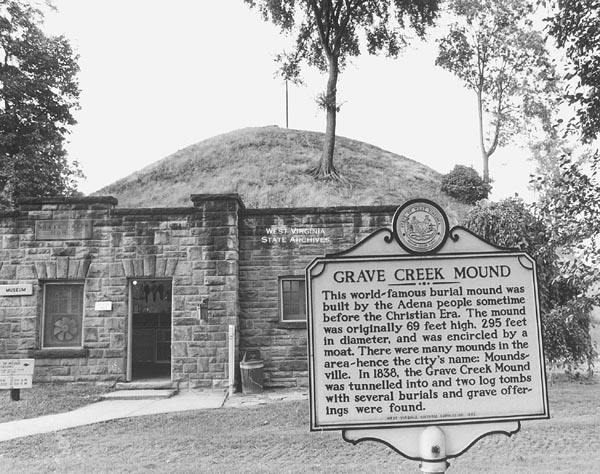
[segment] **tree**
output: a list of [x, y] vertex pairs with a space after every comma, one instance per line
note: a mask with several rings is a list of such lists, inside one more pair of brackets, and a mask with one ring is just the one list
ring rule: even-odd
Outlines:
[[562, 141], [552, 142], [537, 153], [546, 160], [541, 162], [541, 157], [535, 156], [542, 164], [541, 173], [533, 183], [540, 196], [537, 204], [538, 212], [549, 224], [552, 231], [549, 235], [549, 243], [560, 249], [564, 257], [561, 270], [563, 277], [579, 281], [583, 284], [583, 291], [587, 294], [595, 297], [599, 304], [598, 292], [600, 280], [600, 222], [598, 218], [600, 214], [600, 184], [597, 173], [599, 167], [598, 154], [589, 149], [578, 153]]
[[78, 107], [79, 90], [76, 76], [79, 70], [76, 56], [66, 38], [49, 36], [41, 30], [43, 15], [39, 9], [22, 0], [0, 0], [0, 204], [10, 205], [20, 196], [38, 196], [73, 193], [75, 189], [74, 178], [81, 175], [76, 163], [69, 163], [64, 145], [69, 126], [76, 124], [71, 111]]
[[552, 237], [556, 226], [544, 216], [536, 213], [536, 209], [525, 204], [520, 198], [509, 198], [498, 202], [479, 201], [469, 212], [464, 221], [463, 225], [490, 242], [499, 246], [518, 249], [529, 253], [537, 262], [544, 350], [547, 361], [553, 365], [562, 365], [569, 369], [575, 369], [582, 363], [587, 363], [590, 369], [596, 354], [590, 335], [591, 315], [593, 299], [584, 294], [588, 284], [581, 279], [563, 274], [556, 241]]
[[407, 41], [403, 33], [406, 26], [412, 28], [420, 38], [424, 36], [426, 27], [432, 25], [437, 13], [439, 0], [243, 0], [252, 7], [257, 7], [266, 21], [270, 21], [281, 28], [282, 32], [295, 35], [295, 49], [279, 58], [283, 61], [282, 74], [286, 80], [300, 75], [300, 63], [304, 61], [328, 74], [326, 90], [319, 100], [319, 105], [326, 110], [326, 122], [325, 143], [319, 163], [311, 172], [318, 179], [340, 179], [333, 162], [337, 113], [339, 109], [337, 98], [337, 85], [339, 75], [349, 58], [358, 56], [361, 51], [360, 36], [365, 35], [367, 52], [374, 54], [382, 51], [395, 58]]
[[584, 142], [590, 142], [597, 138], [600, 131], [600, 0], [558, 0], [551, 2], [555, 8], [554, 14], [548, 19], [550, 26], [549, 32], [556, 40], [559, 47], [564, 48], [569, 64], [566, 78], [569, 82], [569, 87], [565, 96], [566, 101], [576, 108], [576, 118], [571, 121], [571, 130], [578, 127]]
[[541, 33], [535, 30], [530, 19], [532, 8], [525, 0], [450, 0], [449, 11], [457, 20], [450, 25], [448, 34], [439, 41], [439, 52], [435, 63], [457, 76], [464, 84], [476, 93], [479, 131], [479, 141], [483, 165], [483, 178], [486, 183], [490, 183], [489, 160], [498, 147], [506, 145], [513, 136], [526, 128], [526, 120], [536, 117], [545, 128], [549, 127], [550, 117], [548, 96], [555, 90], [554, 70]]

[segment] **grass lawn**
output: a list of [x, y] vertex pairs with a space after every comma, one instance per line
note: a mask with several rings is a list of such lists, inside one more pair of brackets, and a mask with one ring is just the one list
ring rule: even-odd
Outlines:
[[91, 384], [73, 384], [68, 386], [63, 384], [34, 384], [32, 389], [20, 389], [20, 402], [10, 401], [10, 390], [0, 390], [0, 423], [14, 420], [30, 418], [45, 415], [59, 413], [72, 410], [100, 400], [100, 395], [110, 389], [106, 386]]
[[[308, 473], [379, 473], [420, 472], [416, 462], [406, 460], [382, 444], [366, 441], [355, 446], [343, 441], [339, 432], [310, 433], [308, 429], [308, 401], [289, 402], [275, 402], [255, 407], [231, 408], [160, 415], [120, 420], [0, 443], [0, 472], [28, 473], [49, 472], [72, 473]], [[523, 422], [521, 431], [510, 438], [499, 435], [484, 438], [461, 457], [451, 462], [449, 473], [595, 473], [600, 462], [600, 450], [597, 443], [600, 424], [600, 382], [597, 377], [592, 382], [559, 381], [549, 388], [552, 419]]]
[[[219, 473], [371, 473], [420, 473], [416, 462], [407, 460], [382, 444], [366, 441], [355, 446], [343, 441], [339, 432], [310, 433], [308, 429], [308, 401], [296, 401], [241, 408], [226, 408], [124, 419], [0, 443], [0, 473]], [[551, 419], [523, 422], [521, 431], [510, 438], [497, 434], [482, 439], [458, 459], [452, 460], [448, 473], [474, 474], [553, 473], [577, 474], [597, 472], [600, 464], [600, 377], [577, 381], [558, 376], [549, 388]], [[21, 402], [11, 402], [7, 390], [0, 399], [0, 422], [65, 411], [96, 401], [107, 388], [83, 384], [79, 385], [37, 385], [31, 390], [22, 390]], [[594, 341], [600, 341], [600, 311], [595, 312], [592, 336]]]

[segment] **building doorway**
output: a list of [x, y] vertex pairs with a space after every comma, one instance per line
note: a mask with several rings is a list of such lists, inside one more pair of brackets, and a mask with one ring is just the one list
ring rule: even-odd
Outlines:
[[133, 380], [171, 378], [172, 291], [172, 281], [168, 279], [132, 279], [130, 283], [130, 307], [129, 328], [128, 367], [127, 380]]

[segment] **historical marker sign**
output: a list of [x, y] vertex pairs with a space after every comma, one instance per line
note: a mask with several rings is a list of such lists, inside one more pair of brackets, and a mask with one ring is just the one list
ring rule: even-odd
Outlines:
[[[465, 243], [457, 244], [458, 237], [445, 246], [447, 229], [445, 215], [424, 211], [420, 201], [412, 212], [396, 213], [394, 232], [372, 234], [364, 245], [368, 256], [360, 243], [352, 251], [315, 259], [307, 269], [311, 403], [311, 430], [344, 429], [458, 424], [548, 418], [548, 412], [535, 263], [526, 253], [498, 250], [465, 231], [462, 241], [478, 251], [464, 252]], [[402, 232], [411, 236], [398, 247]]]
[[4, 359], [0, 361], [0, 389], [11, 389], [32, 388], [32, 381], [34, 369], [34, 359]]

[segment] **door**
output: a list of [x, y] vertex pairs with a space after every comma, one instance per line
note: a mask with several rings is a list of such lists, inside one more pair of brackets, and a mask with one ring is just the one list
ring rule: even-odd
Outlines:
[[128, 369], [127, 380], [133, 380], [163, 378], [171, 378], [171, 357], [172, 305], [172, 281], [168, 279], [132, 279], [130, 283], [130, 306], [128, 360]]

